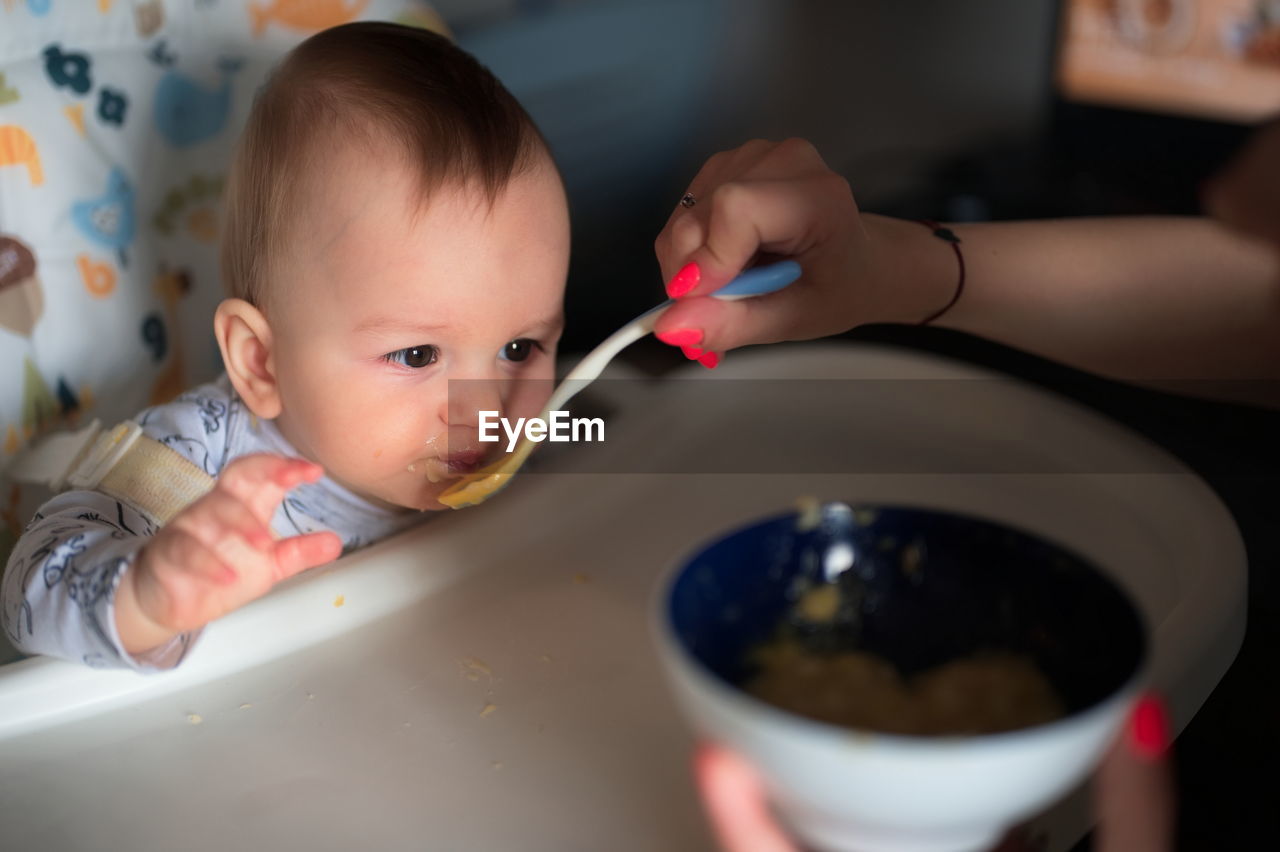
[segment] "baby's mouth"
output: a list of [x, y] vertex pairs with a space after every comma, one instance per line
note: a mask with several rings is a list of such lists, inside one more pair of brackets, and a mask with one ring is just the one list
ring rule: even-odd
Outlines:
[[436, 483], [465, 476], [474, 472], [483, 466], [485, 453], [477, 450], [463, 450], [443, 456], [433, 456], [422, 459], [409, 466], [410, 472], [420, 473], [425, 475], [429, 482]]
[[483, 465], [485, 453], [478, 450], [464, 450], [448, 454], [442, 460], [451, 472], [459, 476], [472, 473]]

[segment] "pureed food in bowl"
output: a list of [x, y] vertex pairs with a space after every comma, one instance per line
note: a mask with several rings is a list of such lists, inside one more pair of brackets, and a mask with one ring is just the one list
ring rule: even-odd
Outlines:
[[1048, 680], [1026, 656], [991, 652], [947, 663], [904, 679], [888, 661], [872, 654], [850, 651], [821, 654], [810, 651], [794, 639], [781, 637], [753, 649], [752, 656], [760, 671], [745, 683], [746, 692], [773, 705], [819, 721], [878, 732], [917, 736], [968, 735], [1005, 732], [1049, 722], [1066, 715], [1063, 705]]
[[[797, 577], [797, 597], [771, 638], [748, 649], [747, 665], [756, 671], [743, 685], [748, 693], [777, 707], [826, 723], [887, 733], [920, 736], [971, 735], [1009, 731], [1049, 722], [1066, 715], [1064, 704], [1030, 656], [999, 650], [983, 651], [904, 677], [889, 660], [865, 651], [826, 647], [816, 637], [823, 628], [831, 627], [842, 610], [851, 608], [848, 617], [856, 622], [866, 590], [856, 574], [844, 576], [852, 566], [851, 554], [841, 574], [832, 579]], [[903, 550], [899, 570], [922, 582], [924, 550], [916, 544]], [[853, 512], [840, 505], [834, 523], [848, 525], [834, 540], [818, 541], [819, 547], [836, 548], [852, 536]], [[821, 507], [815, 505], [802, 512], [797, 526], [815, 528], [822, 523]], [[893, 551], [893, 539], [884, 538], [879, 549]]]
[[[834, 503], [822, 505], [817, 525], [792, 512], [729, 532], [700, 548], [670, 575], [658, 604], [659, 649], [679, 702], [703, 735], [740, 752], [761, 771], [783, 818], [810, 846], [843, 850], [962, 850], [989, 848], [1007, 827], [1047, 806], [1082, 779], [1118, 730], [1137, 691], [1146, 658], [1146, 625], [1128, 597], [1093, 565], [1060, 545], [1003, 525], [952, 513], [894, 506], [849, 506]], [[825, 700], [814, 683], [842, 665], [854, 673]], [[766, 702], [748, 692], [779, 688]], [[817, 660], [813, 676], [796, 672]], [[911, 692], [928, 693], [916, 705]]]
[[[1131, 603], [1090, 565], [1069, 551], [1013, 529], [973, 518], [915, 509], [826, 504], [773, 522], [772, 553], [753, 553], [730, 581], [721, 595], [751, 601], [752, 618], [738, 620], [735, 660], [727, 658], [724, 647], [711, 655], [712, 668], [762, 701], [820, 721], [879, 732], [921, 736], [999, 733], [1051, 722], [1106, 696], [1133, 674], [1145, 649], [1140, 621]], [[839, 564], [833, 571], [830, 556], [836, 550]]]

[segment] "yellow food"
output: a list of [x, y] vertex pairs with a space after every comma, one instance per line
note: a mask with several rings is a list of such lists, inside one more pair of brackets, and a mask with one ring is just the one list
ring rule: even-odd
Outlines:
[[875, 655], [858, 651], [821, 654], [810, 652], [792, 638], [780, 638], [755, 648], [751, 660], [759, 665], [759, 673], [745, 686], [748, 692], [766, 702], [801, 715], [837, 725], [903, 735], [968, 735], [1003, 732], [1045, 723], [1064, 716], [1065, 710], [1050, 684], [1027, 657], [1001, 652], [982, 653], [938, 666], [905, 680], [890, 663]]
[[827, 583], [811, 587], [805, 591], [797, 601], [794, 608], [796, 613], [804, 620], [813, 623], [829, 623], [834, 619], [840, 604], [840, 589], [836, 584]]
[[809, 496], [802, 496], [796, 500], [797, 518], [795, 527], [797, 532], [805, 532], [813, 530], [820, 526], [822, 519], [822, 503], [817, 498]]
[[517, 471], [527, 459], [537, 444], [526, 439], [521, 441], [515, 451], [504, 458], [460, 479], [441, 493], [437, 499], [442, 504], [454, 509], [459, 509], [478, 505], [505, 487]]
[[494, 473], [472, 479], [466, 477], [444, 491], [438, 498], [439, 502], [451, 508], [458, 509], [480, 504], [493, 494], [505, 487], [512, 475], [511, 473]]

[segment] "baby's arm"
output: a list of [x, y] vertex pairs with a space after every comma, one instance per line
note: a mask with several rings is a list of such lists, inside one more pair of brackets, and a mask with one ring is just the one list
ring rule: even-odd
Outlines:
[[342, 541], [332, 532], [317, 532], [276, 541], [271, 534], [268, 524], [287, 491], [305, 481], [314, 482], [323, 475], [322, 467], [306, 461], [258, 453], [236, 459], [221, 473], [213, 489], [174, 518], [141, 550], [134, 569], [126, 572], [119, 585], [115, 609], [115, 622], [123, 649], [131, 655], [166, 644], [176, 636], [192, 631], [265, 594], [275, 583], [339, 556]]
[[272, 514], [289, 488], [322, 475], [317, 465], [264, 454], [237, 458], [222, 471], [215, 488], [158, 531], [128, 504], [96, 492], [68, 492], [46, 503], [12, 551], [0, 596], [0, 620], [11, 642], [23, 652], [52, 655], [102, 667], [121, 666], [167, 668], [178, 664], [197, 628], [265, 593], [278, 580], [336, 557], [342, 545], [331, 532], [274, 541], [267, 530]]
[[131, 659], [122, 653], [114, 633], [113, 598], [121, 577], [155, 529], [148, 519], [127, 504], [98, 492], [74, 491], [58, 495], [43, 505], [11, 552], [0, 589], [0, 622], [13, 646], [26, 653], [51, 655], [99, 667], [139, 666], [171, 667], [185, 654], [186, 640], [175, 642], [171, 648], [159, 649], [155, 659]]

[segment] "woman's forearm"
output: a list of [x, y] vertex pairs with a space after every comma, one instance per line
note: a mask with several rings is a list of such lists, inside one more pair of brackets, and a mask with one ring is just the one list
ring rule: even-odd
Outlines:
[[[969, 332], [1113, 378], [1139, 382], [1269, 380], [1280, 378], [1280, 253], [1271, 245], [1243, 238], [1205, 218], [1133, 217], [955, 225], [967, 271], [963, 297], [934, 324]], [[888, 275], [902, 292], [928, 293], [934, 306], [941, 307], [959, 274], [952, 248], [916, 223], [867, 215], [866, 226], [891, 247], [884, 256], [895, 258]], [[917, 321], [929, 312], [917, 302], [904, 302], [900, 319]]]

